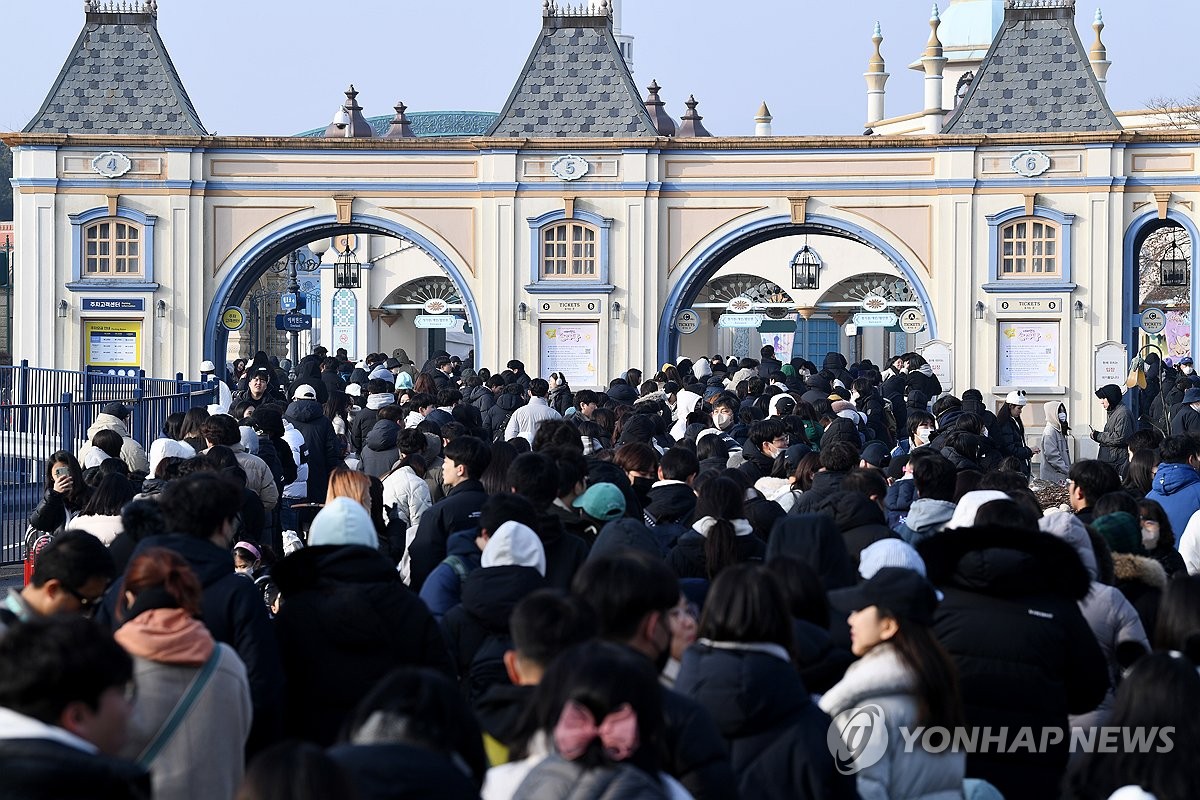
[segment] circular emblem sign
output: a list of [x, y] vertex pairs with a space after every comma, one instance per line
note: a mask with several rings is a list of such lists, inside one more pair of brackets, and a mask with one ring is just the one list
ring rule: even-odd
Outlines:
[[730, 313], [739, 314], [745, 314], [751, 311], [753, 307], [753, 301], [749, 298], [742, 295], [731, 300], [727, 305], [727, 309]]
[[677, 314], [675, 318], [675, 329], [680, 333], [686, 335], [693, 334], [698, 330], [700, 323], [700, 316], [694, 309], [684, 309]]
[[585, 177], [591, 169], [588, 161], [576, 155], [568, 155], [556, 159], [551, 166], [551, 172], [557, 177], [565, 181], [573, 181]]
[[233, 306], [225, 309], [221, 317], [221, 323], [227, 330], [234, 331], [239, 330], [245, 325], [245, 315], [243, 310], [239, 307]]
[[870, 294], [863, 298], [862, 305], [863, 310], [869, 313], [878, 313], [886, 311], [888, 307], [888, 301], [883, 296], [876, 294]]
[[1148, 334], [1154, 335], [1162, 332], [1166, 326], [1166, 315], [1163, 310], [1156, 308], [1148, 308], [1143, 311], [1141, 315], [1141, 329]]
[[920, 310], [915, 308], [911, 308], [904, 311], [900, 316], [899, 321], [899, 325], [902, 331], [908, 334], [914, 334], [919, 332], [925, 328], [925, 318], [924, 313]]
[[443, 298], [431, 298], [424, 303], [423, 308], [424, 312], [428, 314], [441, 314], [446, 312], [450, 306]]

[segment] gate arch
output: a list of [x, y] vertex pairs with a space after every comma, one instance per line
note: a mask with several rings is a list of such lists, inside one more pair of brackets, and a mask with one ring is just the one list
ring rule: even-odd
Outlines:
[[233, 301], [246, 295], [268, 267], [293, 250], [317, 239], [348, 234], [371, 234], [401, 237], [412, 242], [439, 265], [456, 287], [466, 306], [473, 331], [472, 338], [476, 356], [481, 353], [481, 318], [467, 279], [452, 259], [426, 237], [406, 226], [390, 219], [370, 215], [354, 214], [349, 223], [339, 223], [334, 215], [315, 217], [296, 222], [265, 237], [240, 258], [218, 286], [209, 305], [205, 323], [204, 359], [213, 361], [219, 370], [224, 369], [228, 332], [220, 323], [221, 313]]
[[735, 256], [759, 244], [779, 238], [798, 235], [828, 235], [850, 240], [875, 250], [896, 267], [912, 287], [925, 315], [931, 339], [937, 339], [937, 320], [926, 288], [919, 275], [895, 247], [868, 229], [847, 220], [822, 215], [808, 214], [804, 223], [795, 223], [790, 216], [779, 215], [752, 221], [729, 232], [703, 250], [685, 269], [668, 294], [659, 322], [658, 339], [658, 363], [673, 362], [680, 336], [672, 326], [675, 315], [693, 302], [710, 279]]

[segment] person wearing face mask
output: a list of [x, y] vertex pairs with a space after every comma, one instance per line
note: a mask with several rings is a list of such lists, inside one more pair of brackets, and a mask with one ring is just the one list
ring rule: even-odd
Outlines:
[[750, 428], [750, 435], [744, 455], [746, 459], [739, 468], [743, 472], [754, 482], [762, 478], [772, 476], [776, 460], [787, 450], [790, 440], [787, 427], [778, 417], [755, 421]]
[[258, 546], [248, 542], [240, 541], [233, 548], [234, 569], [236, 573], [252, 580], [257, 588], [262, 592], [265, 604], [269, 611], [278, 593], [271, 579], [269, 564], [264, 563], [263, 553]]
[[1200, 385], [1200, 378], [1196, 374], [1192, 357], [1186, 356], [1179, 361], [1179, 370], [1182, 376], [1185, 378], [1194, 386]]
[[932, 414], [924, 411], [910, 410], [907, 422], [907, 437], [900, 440], [890, 453], [892, 458], [910, 454], [915, 450], [929, 445], [937, 430], [936, 421]]
[[1040, 452], [1040, 448], [1029, 448], [1025, 443], [1025, 429], [1020, 415], [1027, 403], [1026, 393], [1022, 390], [1008, 392], [1004, 403], [996, 413], [996, 422], [989, 428], [989, 437], [994, 443], [1002, 457], [1014, 457], [1024, 462], [1023, 471], [1027, 476], [1030, 471], [1029, 461], [1033, 455]]
[[1069, 430], [1068, 417], [1065, 405], [1057, 400], [1044, 403], [1045, 423], [1042, 438], [1039, 477], [1043, 480], [1059, 485], [1066, 485], [1072, 464], [1068, 437]]
[[1192, 387], [1185, 391], [1178, 406], [1173, 411], [1170, 422], [1170, 434], [1175, 435], [1200, 433], [1200, 388]]

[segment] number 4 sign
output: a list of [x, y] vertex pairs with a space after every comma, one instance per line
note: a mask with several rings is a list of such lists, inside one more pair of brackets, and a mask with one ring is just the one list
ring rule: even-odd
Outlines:
[[106, 178], [117, 178], [129, 172], [132, 168], [132, 162], [128, 157], [121, 153], [113, 151], [107, 151], [98, 155], [91, 160], [91, 166], [93, 171]]

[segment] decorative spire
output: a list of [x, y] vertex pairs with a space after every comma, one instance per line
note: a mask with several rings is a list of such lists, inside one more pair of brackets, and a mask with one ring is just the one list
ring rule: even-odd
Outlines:
[[925, 132], [930, 134], [939, 133], [943, 125], [943, 73], [947, 60], [943, 53], [943, 47], [937, 34], [941, 23], [938, 6], [934, 3], [929, 23], [931, 31], [925, 52], [921, 60], [922, 66], [925, 72]]
[[768, 137], [773, 135], [771, 125], [773, 118], [764, 99], [755, 118], [755, 136], [762, 137]]
[[886, 67], [884, 58], [881, 52], [881, 45], [884, 40], [881, 29], [881, 23], [877, 21], [872, 35], [873, 53], [868, 64], [868, 73], [882, 73], [886, 71]]
[[414, 138], [415, 135], [411, 127], [410, 121], [405, 114], [407, 107], [402, 101], [398, 101], [394, 107], [395, 114], [384, 137], [389, 139], [408, 138]]
[[374, 131], [362, 112], [363, 108], [357, 104], [358, 92], [352, 83], [345, 92], [346, 100], [325, 132], [325, 138], [369, 138], [374, 136]]
[[929, 23], [931, 32], [924, 55], [928, 58], [940, 58], [943, 54], [943, 47], [938, 35], [938, 30], [941, 23], [939, 10], [936, 2], [932, 8], [931, 17]]
[[1089, 60], [1098, 83], [1102, 91], [1106, 91], [1106, 76], [1112, 62], [1107, 58], [1106, 47], [1102, 40], [1102, 32], [1105, 27], [1101, 9], [1097, 8], [1092, 27], [1095, 33], [1095, 40], [1089, 52]]
[[872, 37], [873, 53], [868, 63], [868, 70], [864, 75], [867, 85], [867, 116], [866, 127], [870, 127], [884, 118], [885, 98], [885, 85], [890, 76], [887, 72], [884, 58], [881, 51], [881, 46], [884, 39], [880, 24], [877, 20]]
[[660, 87], [654, 79], [647, 88], [649, 94], [644, 103], [654, 123], [657, 133], [661, 136], [670, 137], [676, 135], [676, 123], [665, 110], [665, 104], [659, 97]]
[[688, 100], [684, 102], [688, 110], [681, 118], [681, 124], [678, 130], [677, 137], [684, 138], [712, 137], [711, 133], [707, 131], [701, 122], [702, 118], [696, 111], [699, 102], [690, 94]]

